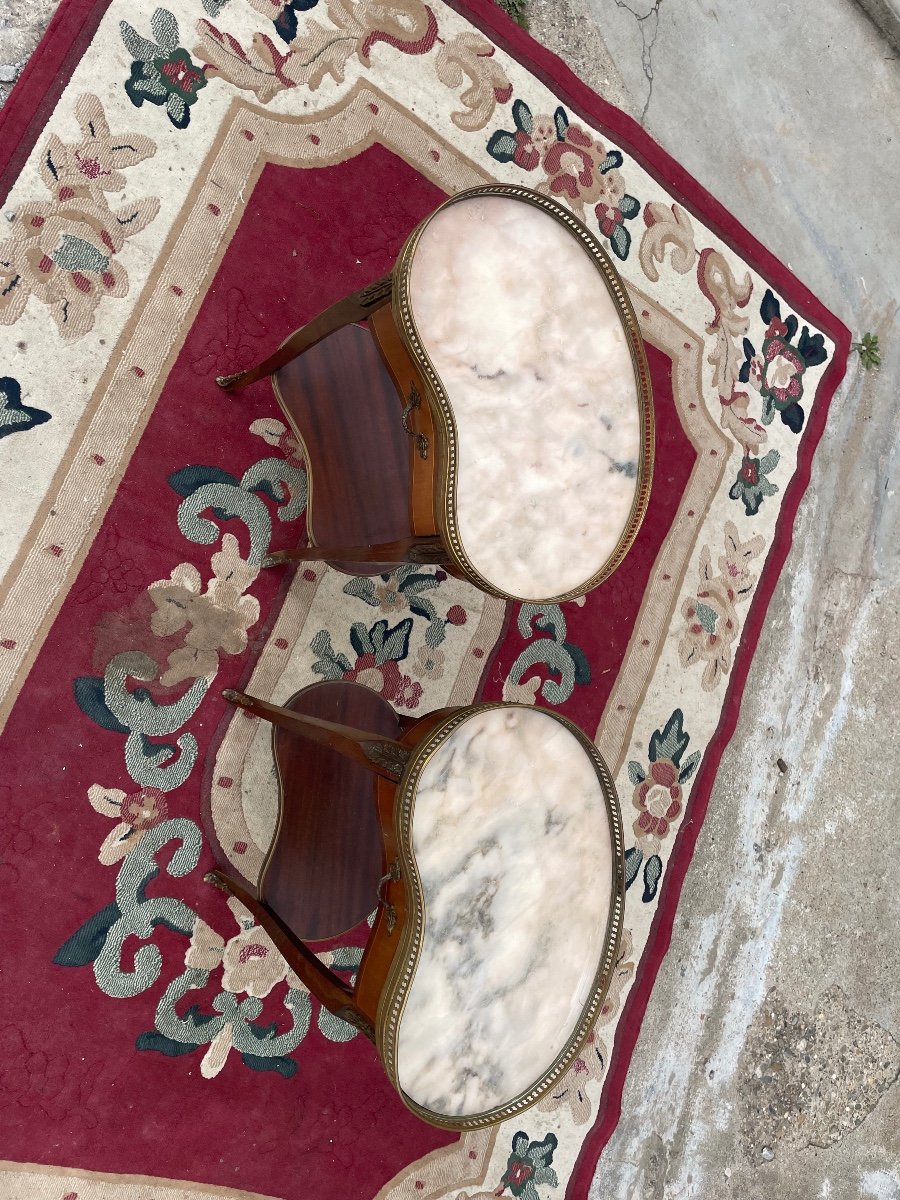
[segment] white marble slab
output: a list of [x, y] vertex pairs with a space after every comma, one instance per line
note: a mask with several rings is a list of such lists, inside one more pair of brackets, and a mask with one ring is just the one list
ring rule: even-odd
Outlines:
[[626, 336], [618, 311], [595, 264], [574, 235], [541, 209], [509, 197], [477, 197], [449, 206], [434, 217], [424, 231], [411, 266], [410, 300], [420, 337], [447, 391], [456, 421], [459, 445], [457, 512], [461, 540], [473, 565], [496, 589], [522, 599], [548, 599], [583, 586], [604, 565], [627, 524], [635, 495], [640, 436], [637, 388]]
[[448, 737], [425, 766], [416, 791], [412, 823], [413, 848], [424, 892], [425, 924], [423, 947], [399, 1028], [397, 1070], [401, 1090], [434, 1113], [457, 1116], [478, 1114], [506, 1103], [533, 1084], [549, 1069], [576, 1027], [601, 958], [610, 904], [612, 869], [611, 833], [603, 795], [591, 760], [572, 732], [541, 710], [512, 706], [473, 714]]

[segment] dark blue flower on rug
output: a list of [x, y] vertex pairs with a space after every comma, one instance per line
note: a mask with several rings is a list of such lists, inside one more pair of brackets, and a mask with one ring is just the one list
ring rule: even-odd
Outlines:
[[42, 410], [21, 404], [21, 389], [18, 381], [11, 377], [0, 377], [0, 439], [18, 432], [24, 432], [51, 419], [51, 414]]
[[[398, 707], [412, 709], [418, 706], [423, 694], [423, 686], [401, 670], [398, 664], [408, 658], [410, 637], [413, 627], [413, 618], [407, 617], [391, 627], [386, 619], [378, 620], [369, 629], [363, 622], [354, 622], [349, 629], [349, 641], [356, 657], [353, 662], [343, 653], [334, 649], [328, 629], [319, 630], [309, 645], [317, 657], [312, 667], [313, 672], [326, 680], [345, 680], [369, 686]], [[460, 606], [452, 606], [447, 618], [453, 623], [453, 608], [458, 608], [464, 624], [465, 614]]]
[[530, 1141], [527, 1133], [519, 1131], [514, 1136], [506, 1170], [500, 1181], [500, 1186], [494, 1194], [502, 1195], [507, 1189], [516, 1200], [542, 1200], [535, 1187], [545, 1184], [554, 1187], [558, 1186], [557, 1174], [550, 1165], [559, 1141], [555, 1135], [548, 1133], [542, 1141]]
[[637, 217], [641, 209], [640, 201], [626, 192], [621, 170], [623, 156], [619, 150], [609, 150], [593, 133], [570, 121], [564, 108], [558, 107], [552, 115], [535, 115], [524, 101], [517, 99], [511, 107], [515, 130], [496, 130], [487, 143], [487, 152], [499, 162], [512, 162], [528, 172], [540, 166], [546, 175], [545, 186], [550, 195], [567, 200], [583, 217], [586, 206], [592, 205], [602, 234], [608, 238], [614, 254], [622, 260], [627, 258], [631, 244], [631, 235], [624, 223]]
[[825, 362], [827, 355], [822, 334], [811, 335], [805, 324], [797, 338], [798, 318], [790, 313], [783, 317], [780, 302], [768, 288], [761, 302], [760, 314], [767, 327], [759, 354], [748, 338], [743, 339], [745, 360], [739, 371], [739, 380], [758, 389], [762, 399], [762, 422], [767, 425], [773, 420], [776, 411], [780, 413], [782, 422], [795, 433], [800, 433], [806, 415], [800, 402], [804, 394], [804, 375], [807, 369]]
[[639, 815], [632, 824], [637, 844], [625, 853], [626, 889], [630, 888], [643, 862], [643, 903], [649, 903], [655, 898], [662, 873], [662, 861], [658, 851], [671, 832], [673, 823], [682, 813], [684, 801], [683, 786], [695, 771], [701, 756], [699, 751], [684, 758], [691, 736], [684, 731], [684, 714], [677, 708], [663, 727], [654, 731], [649, 741], [647, 770], [637, 761], [628, 762], [628, 776], [634, 787], [632, 802]]
[[318, 0], [288, 0], [276, 17], [273, 22], [276, 33], [281, 40], [289, 44], [293, 41], [297, 34], [298, 28], [297, 13], [309, 11], [318, 4]]
[[174, 15], [166, 9], [157, 8], [151, 19], [151, 30], [156, 43], [146, 39], [125, 21], [120, 21], [120, 30], [123, 41], [133, 60], [130, 77], [125, 83], [125, 90], [134, 105], [140, 108], [145, 101], [165, 108], [169, 119], [176, 128], [186, 128], [190, 119], [190, 106], [195, 103], [198, 93], [208, 82], [204, 68], [195, 63], [186, 49], [179, 44], [179, 27]]
[[624, 222], [637, 216], [640, 211], [640, 203], [632, 196], [624, 192], [619, 171], [610, 171], [601, 177], [608, 182], [608, 200], [600, 203], [594, 209], [601, 231], [609, 240], [615, 255], [623, 261], [627, 259], [631, 244], [631, 235]]
[[384, 573], [379, 577], [355, 577], [342, 589], [346, 595], [354, 596], [385, 613], [407, 610], [430, 621], [425, 635], [427, 648], [436, 649], [445, 639], [447, 625], [466, 623], [458, 619], [457, 606], [451, 606], [445, 617], [440, 615], [428, 594], [438, 588], [447, 577], [446, 571], [427, 572], [411, 565], [400, 565], [392, 573]]
[[501, 129], [494, 132], [489, 139], [487, 145], [488, 153], [498, 161], [504, 163], [512, 161], [527, 172], [533, 170], [538, 166], [549, 149], [558, 141], [562, 141], [569, 124], [567, 115], [562, 107], [558, 107], [553, 117], [540, 115], [534, 117], [528, 105], [518, 98], [512, 104], [512, 115], [515, 128], [511, 131]]
[[765, 496], [774, 495], [779, 488], [766, 477], [776, 467], [780, 459], [779, 451], [772, 449], [762, 459], [745, 454], [736, 480], [730, 489], [729, 494], [731, 498], [743, 502], [747, 516], [756, 515]]

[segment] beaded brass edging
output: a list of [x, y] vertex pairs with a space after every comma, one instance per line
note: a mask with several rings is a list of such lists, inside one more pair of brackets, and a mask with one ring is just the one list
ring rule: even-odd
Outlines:
[[[437, 461], [440, 495], [436, 513], [441, 535], [457, 566], [470, 581], [486, 593], [505, 599], [530, 602], [559, 603], [584, 595], [609, 577], [621, 563], [639, 532], [648, 504], [654, 464], [655, 442], [652, 388], [646, 354], [633, 306], [616, 268], [592, 234], [573, 214], [552, 199], [525, 187], [498, 184], [480, 186], [459, 192], [441, 205], [413, 230], [402, 249], [395, 265], [392, 306], [396, 326], [411, 358], [423, 376], [442, 436], [437, 437], [439, 453]], [[627, 337], [637, 386], [641, 449], [634, 497], [628, 521], [615, 547], [601, 568], [587, 582], [556, 597], [517, 597], [494, 586], [475, 568], [462, 542], [457, 520], [456, 497], [458, 462], [458, 434], [450, 400], [419, 335], [410, 299], [410, 272], [418, 243], [431, 220], [451, 204], [482, 196], [500, 196], [523, 201], [545, 211], [577, 238], [594, 261], [618, 310]]]
[[538, 1080], [506, 1104], [471, 1116], [449, 1117], [426, 1109], [403, 1092], [398, 1079], [397, 1040], [402, 1016], [421, 953], [426, 918], [423, 889], [412, 846], [412, 822], [415, 794], [421, 774], [438, 747], [461, 723], [478, 713], [494, 709], [527, 708], [533, 712], [532, 706], [495, 702], [475, 705], [449, 716], [416, 748], [399, 783], [394, 819], [403, 877], [407, 886], [409, 909], [394, 959], [379, 1001], [376, 1023], [376, 1046], [390, 1080], [406, 1106], [423, 1120], [442, 1128], [460, 1131], [488, 1127], [520, 1113], [538, 1102], [569, 1068], [592, 1028], [611, 982], [621, 939], [625, 897], [624, 834], [616, 790], [606, 764], [593, 743], [574, 723], [560, 714], [543, 709], [539, 710], [566, 727], [590, 755], [603, 792], [610, 828], [612, 848], [611, 902], [602, 957], [576, 1029], [551, 1066]]

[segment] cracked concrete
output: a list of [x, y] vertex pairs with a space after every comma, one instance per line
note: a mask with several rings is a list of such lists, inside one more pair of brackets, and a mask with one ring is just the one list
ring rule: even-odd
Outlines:
[[540, 30], [540, 42], [563, 58], [581, 79], [612, 103], [620, 107], [630, 107], [631, 101], [630, 95], [609, 52], [588, 12], [586, 0], [529, 0], [529, 16], [531, 31]]
[[0, 107], [4, 103], [21, 71], [40, 39], [57, 6], [54, 0], [3, 0], [0, 10]]
[[894, 1084], [900, 1072], [900, 1045], [877, 1023], [865, 1020], [851, 1009], [842, 990], [834, 986], [817, 1001], [811, 1012], [793, 1011], [783, 1006], [774, 990], [765, 998], [749, 1033], [740, 1065], [743, 1117], [742, 1151], [748, 1160], [774, 1161], [776, 1145], [784, 1151], [829, 1147], [838, 1143], [866, 1120], [884, 1093]]
[[[607, 97], [637, 119], [853, 329], [878, 332], [885, 362], [878, 372], [865, 373], [856, 358], [831, 410], [786, 566], [771, 605], [734, 738], [723, 760], [681, 899], [670, 951], [658, 975], [626, 1084], [621, 1122], [601, 1157], [591, 1200], [866, 1200], [900, 1200], [900, 1086], [896, 1080], [900, 872], [894, 847], [900, 775], [896, 735], [900, 703], [895, 682], [900, 651], [900, 505], [897, 501], [900, 367], [897, 320], [900, 71], [894, 53], [853, 0], [820, 0], [813, 23], [803, 6], [779, 5], [764, 22], [755, 7], [706, 0], [658, 5], [649, 79], [645, 68], [647, 0], [576, 0], [593, 31], [579, 25], [578, 43], [617, 85]], [[816, 1039], [820, 1011], [825, 1049], [812, 1071], [787, 1062], [787, 1046], [802, 1024]], [[546, 30], [538, 17], [531, 31], [566, 57], [565, 30]]]
[[653, 92], [653, 76], [652, 53], [659, 31], [659, 11], [662, 0], [656, 0], [642, 11], [638, 10], [625, 0], [615, 0], [616, 6], [630, 13], [637, 23], [641, 37], [641, 63], [648, 85], [647, 94], [641, 114], [641, 123], [645, 123]]

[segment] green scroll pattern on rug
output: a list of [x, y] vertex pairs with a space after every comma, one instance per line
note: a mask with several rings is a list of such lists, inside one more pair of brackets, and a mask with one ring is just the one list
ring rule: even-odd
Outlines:
[[[123, 768], [138, 790], [95, 784], [87, 790], [90, 807], [115, 823], [100, 845], [99, 862], [119, 866], [114, 900], [85, 921], [59, 949], [53, 961], [68, 968], [92, 965], [98, 988], [114, 999], [134, 998], [158, 984], [165, 967], [180, 966], [157, 1003], [154, 1029], [137, 1033], [136, 1048], [176, 1057], [202, 1050], [201, 1075], [210, 1079], [220, 1072], [233, 1048], [247, 1067], [293, 1077], [299, 1064], [292, 1055], [310, 1031], [315, 1007], [317, 1029], [332, 1043], [348, 1042], [359, 1032], [313, 1001], [266, 934], [234, 898], [227, 903], [239, 931], [226, 939], [185, 903], [171, 895], [147, 895], [148, 884], [160, 877], [181, 878], [198, 869], [204, 834], [194, 820], [176, 815], [178, 792], [196, 776], [198, 740], [186, 726], [200, 714], [224, 655], [246, 655], [250, 631], [260, 618], [260, 604], [251, 591], [272, 536], [273, 519], [290, 525], [303, 517], [309, 490], [300, 448], [281, 422], [268, 418], [255, 421], [250, 430], [278, 451], [253, 463], [240, 479], [217, 467], [195, 464], [172, 473], [168, 482], [179, 501], [172, 514], [182, 535], [197, 545], [221, 545], [211, 556], [209, 580], [192, 564], [181, 563], [146, 589], [153, 606], [148, 633], [167, 647], [179, 633], [183, 643], [155, 657], [138, 648], [113, 654], [101, 675], [79, 676], [72, 685], [78, 706], [99, 727], [123, 738]], [[443, 641], [468, 623], [467, 610], [450, 596], [440, 605], [448, 578], [445, 571], [401, 566], [379, 577], [351, 578], [342, 591], [361, 608], [386, 614], [375, 620], [350, 622], [347, 630], [320, 629], [309, 645], [312, 675], [353, 680], [374, 688], [399, 707], [418, 708], [425, 683], [443, 676]], [[352, 979], [363, 954], [360, 945], [343, 945], [321, 955], [328, 967]], [[152, 939], [161, 928], [187, 940], [178, 962], [168, 961]], [[280, 1001], [284, 1019], [262, 1019], [263, 1000], [271, 994]], [[168, 704], [153, 698], [152, 686], [187, 688]], [[242, 557], [239, 536], [221, 526], [240, 522], [250, 551]], [[141, 942], [128, 967], [126, 945], [132, 938]], [[184, 1016], [176, 1004], [195, 993]], [[390, 625], [390, 613], [411, 612]], [[356, 656], [352, 660], [341, 647], [347, 642]]]

